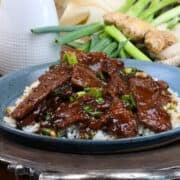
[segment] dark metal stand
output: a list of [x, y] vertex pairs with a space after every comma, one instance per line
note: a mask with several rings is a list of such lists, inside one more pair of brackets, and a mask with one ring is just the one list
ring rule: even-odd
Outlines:
[[179, 142], [160, 148], [152, 150], [139, 152], [128, 153], [124, 153], [113, 155], [87, 155], [69, 154], [36, 149], [30, 147], [24, 146], [10, 140], [6, 137], [0, 133], [0, 161], [8, 164], [8, 170], [15, 173], [15, 175], [26, 175], [30, 176], [34, 179], [46, 180], [75, 179], [143, 179], [176, 179], [180, 178], [180, 144]]

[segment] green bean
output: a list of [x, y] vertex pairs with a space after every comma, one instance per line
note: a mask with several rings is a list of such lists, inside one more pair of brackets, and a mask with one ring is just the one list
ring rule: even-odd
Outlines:
[[79, 39], [88, 35], [90, 35], [101, 30], [104, 26], [103, 24], [99, 23], [94, 23], [96, 24], [91, 24], [91, 26], [89, 26], [77, 31], [71, 32], [63, 36], [60, 36], [55, 39], [55, 42], [59, 44], [65, 44], [75, 40]]

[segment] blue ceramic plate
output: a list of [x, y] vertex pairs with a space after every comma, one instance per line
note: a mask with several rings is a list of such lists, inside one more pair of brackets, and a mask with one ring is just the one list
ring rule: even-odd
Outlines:
[[[26, 133], [22, 131], [8, 127], [1, 121], [3, 117], [6, 106], [13, 103], [23, 92], [24, 88], [29, 85], [34, 81], [47, 69], [50, 64], [46, 64], [28, 68], [11, 74], [0, 79], [0, 127], [1, 131], [16, 142], [22, 143], [25, 145], [62, 152], [83, 153], [110, 153], [127, 152], [152, 148], [157, 147], [174, 142], [180, 139], [180, 128], [157, 134], [143, 137], [139, 137], [122, 139], [116, 140], [104, 141], [94, 140], [96, 141], [88, 140], [72, 140], [56, 138]], [[143, 70], [153, 76], [159, 79], [164, 80], [169, 83], [169, 84], [172, 89], [180, 94], [180, 68], [177, 68], [159, 64], [155, 63], [150, 63], [131, 60], [126, 60], [125, 63], [128, 66], [133, 66]]]

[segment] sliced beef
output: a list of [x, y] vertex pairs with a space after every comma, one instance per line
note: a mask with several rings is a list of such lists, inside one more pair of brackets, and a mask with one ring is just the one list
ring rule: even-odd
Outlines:
[[71, 81], [72, 84], [80, 87], [100, 87], [101, 85], [101, 83], [99, 79], [97, 78], [95, 73], [90, 70], [86, 67], [84, 67], [80, 65], [76, 65], [73, 67], [73, 71]]
[[170, 117], [163, 107], [170, 99], [168, 96], [164, 95], [163, 91], [167, 91], [165, 87], [162, 90], [162, 85], [155, 81], [150, 77], [149, 76], [145, 78], [135, 77], [134, 77], [129, 80], [130, 87], [133, 94], [135, 98], [137, 105], [137, 113], [139, 121], [146, 127], [147, 127], [156, 132], [166, 131], [167, 130], [171, 129], [171, 126]]
[[43, 99], [51, 92], [59, 86], [63, 84], [70, 79], [71, 75], [71, 70], [68, 68], [62, 67], [58, 67], [47, 72], [39, 78], [40, 84], [35, 88], [32, 91], [15, 109], [12, 113], [11, 115], [14, 119], [18, 120], [23, 119], [26, 115], [32, 111], [36, 104], [40, 102]]
[[136, 119], [131, 110], [128, 109], [119, 98], [118, 99], [117, 97], [113, 99], [112, 105], [109, 111], [110, 117], [109, 121], [108, 126], [109, 133], [115, 136], [120, 138], [125, 137], [132, 137], [137, 135], [138, 129], [136, 122]]
[[127, 79], [126, 79], [118, 73], [114, 73], [110, 75], [110, 78], [107, 85], [107, 89], [106, 87], [108, 93], [113, 97], [114, 96], [126, 94], [128, 94], [129, 91], [128, 86]]
[[110, 74], [118, 69], [119, 69], [123, 68], [124, 64], [122, 61], [118, 61], [114, 59], [111, 59], [106, 56], [106, 54], [99, 52], [86, 53], [81, 51], [77, 50], [67, 47], [63, 47], [62, 51], [61, 52], [61, 57], [63, 57], [65, 53], [75, 53], [78, 60], [78, 64], [84, 65], [89, 67], [88, 68], [95, 72], [95, 73], [103, 71], [104, 72], [106, 72]]
[[84, 121], [88, 118], [82, 109], [80, 103], [76, 102], [71, 104], [67, 103], [62, 103], [55, 112], [55, 116], [54, 125], [61, 129], [63, 129], [73, 124]]

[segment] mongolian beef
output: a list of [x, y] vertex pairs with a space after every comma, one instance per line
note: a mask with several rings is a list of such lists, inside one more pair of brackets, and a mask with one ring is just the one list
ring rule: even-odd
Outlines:
[[115, 59], [108, 58], [105, 54], [99, 53], [86, 53], [65, 47], [61, 53], [61, 63], [50, 67], [48, 71], [43, 75], [39, 79], [25, 94], [16, 104], [13, 108], [7, 108], [7, 116], [4, 118], [7, 122], [7, 118], [14, 120], [16, 128], [27, 131], [29, 127], [31, 132], [56, 137], [90, 139], [96, 139], [99, 133], [111, 139], [133, 137], [144, 134], [139, 133], [140, 128], [148, 129], [151, 132], [157, 133], [169, 130], [173, 128], [171, 119], [171, 115], [168, 111], [169, 106], [177, 107], [177, 101], [173, 100], [172, 94], [168, 89], [168, 84], [163, 81], [153, 79], [151, 76], [140, 70], [130, 67], [125, 67], [123, 62]]

